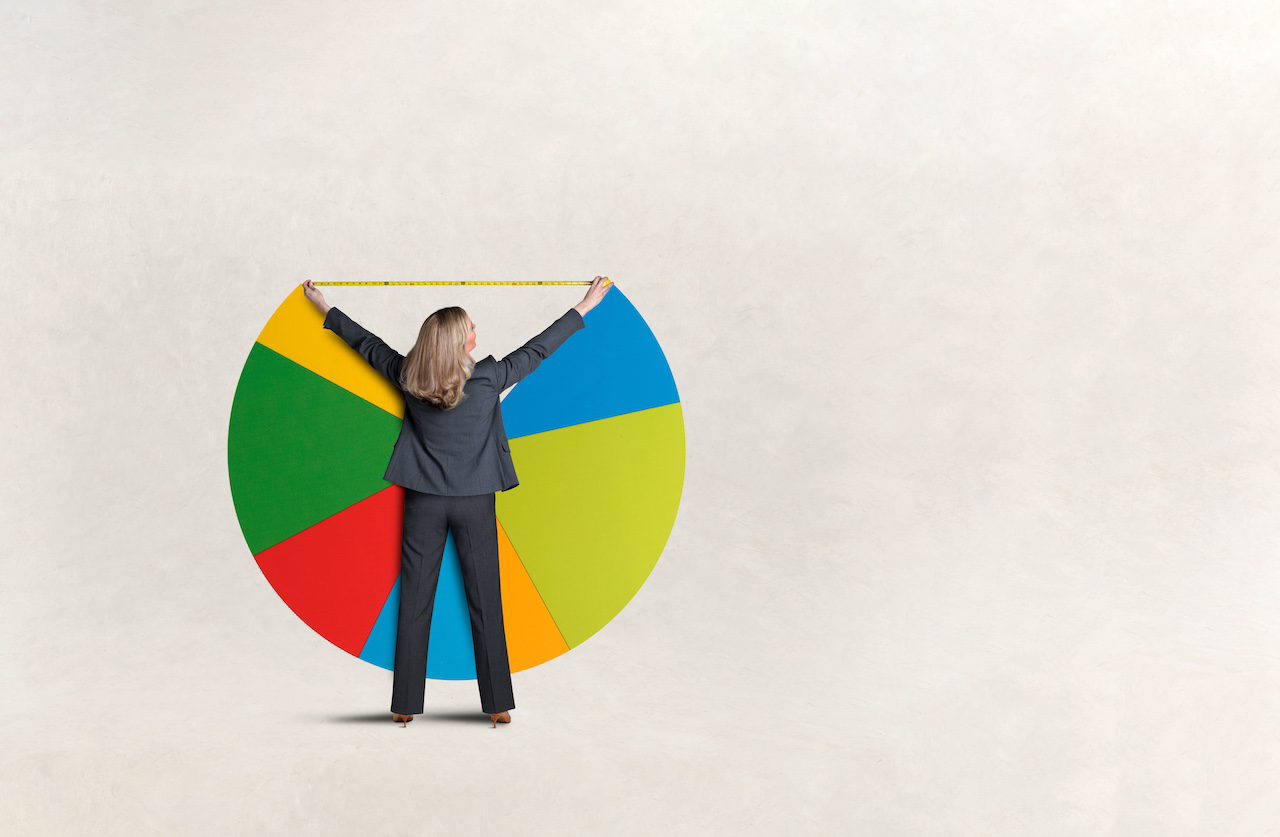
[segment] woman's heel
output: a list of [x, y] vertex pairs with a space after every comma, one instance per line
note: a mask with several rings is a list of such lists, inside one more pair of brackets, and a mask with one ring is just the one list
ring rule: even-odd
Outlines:
[[509, 724], [511, 721], [510, 715], [506, 710], [501, 713], [495, 714], [488, 714], [492, 722], [492, 728], [496, 728], [498, 723], [505, 723]]
[[413, 720], [412, 715], [403, 715], [399, 713], [393, 713], [393, 722], [401, 722], [403, 728], [407, 728], [407, 724]]

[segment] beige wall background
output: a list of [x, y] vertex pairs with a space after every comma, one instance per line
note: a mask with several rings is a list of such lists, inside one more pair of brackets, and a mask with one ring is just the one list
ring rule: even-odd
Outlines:
[[[800, 3], [13, 2], [0, 4], [0, 273], [3, 277], [3, 571], [0, 781], [9, 833], [611, 834], [1138, 835], [1277, 833], [1280, 756], [1279, 294], [1274, 283], [1280, 203], [1280, 14], [1271, 3], [943, 4], [910, 0]], [[403, 731], [389, 722], [390, 675], [329, 646], [285, 608], [258, 571], [237, 526], [225, 471], [229, 408], [244, 359], [268, 315], [301, 279], [587, 279], [613, 276], [661, 340], [684, 401], [688, 449], [683, 505], [664, 555], [643, 590], [607, 628], [567, 656], [516, 677], [514, 723], [495, 731], [480, 717], [474, 682], [428, 682], [428, 714]], [[330, 299], [406, 350], [423, 316], [444, 304], [464, 304], [480, 324], [480, 354], [508, 352], [580, 298], [579, 289], [329, 289]]]

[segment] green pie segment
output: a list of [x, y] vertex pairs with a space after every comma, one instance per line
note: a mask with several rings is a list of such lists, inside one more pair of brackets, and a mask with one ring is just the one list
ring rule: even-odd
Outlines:
[[533, 583], [570, 648], [580, 645], [619, 613], [642, 586], [664, 549], [679, 507], [685, 464], [685, 442], [681, 405], [677, 403], [511, 439], [512, 458], [518, 463], [519, 488], [497, 494], [497, 514]]
[[237, 516], [251, 552], [257, 554], [389, 487], [382, 476], [402, 423], [400, 419], [260, 344], [255, 343], [244, 366], [233, 401], [228, 442], [228, 465], [232, 496]]

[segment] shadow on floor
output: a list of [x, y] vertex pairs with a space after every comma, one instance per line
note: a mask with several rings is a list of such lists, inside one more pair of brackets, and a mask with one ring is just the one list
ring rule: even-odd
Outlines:
[[[414, 719], [410, 724], [424, 723], [429, 724], [440, 722], [471, 723], [482, 723], [486, 725], [492, 725], [489, 716], [477, 710], [473, 711], [435, 711], [427, 710], [424, 714], [414, 715]], [[392, 714], [389, 710], [385, 712], [330, 716], [327, 720], [334, 723], [363, 723], [392, 725]]]

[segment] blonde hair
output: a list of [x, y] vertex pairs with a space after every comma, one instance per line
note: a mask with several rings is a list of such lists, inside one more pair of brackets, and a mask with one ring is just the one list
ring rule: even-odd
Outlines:
[[470, 330], [470, 318], [463, 308], [454, 306], [440, 309], [431, 314], [422, 324], [416, 343], [406, 356], [402, 376], [402, 387], [405, 392], [445, 410], [451, 410], [461, 402], [465, 395], [463, 388], [473, 371], [475, 363], [467, 353], [466, 346]]

